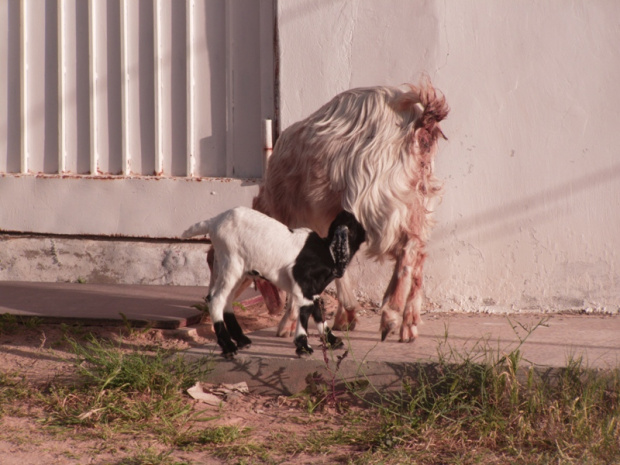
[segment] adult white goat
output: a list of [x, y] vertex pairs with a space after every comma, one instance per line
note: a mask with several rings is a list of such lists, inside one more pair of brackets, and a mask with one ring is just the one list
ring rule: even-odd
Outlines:
[[[282, 132], [269, 161], [266, 177], [254, 202], [254, 208], [292, 227], [308, 227], [324, 236], [332, 220], [343, 209], [352, 212], [367, 232], [368, 256], [378, 258], [388, 257], [395, 260], [395, 269], [382, 301], [381, 340], [400, 326], [400, 341], [409, 342], [415, 339], [420, 318], [425, 247], [431, 224], [430, 200], [441, 192], [441, 183], [433, 174], [433, 163], [439, 136], [444, 137], [439, 125], [449, 112], [445, 99], [428, 80], [419, 86], [359, 88], [343, 92], [305, 119], [294, 124]], [[354, 329], [359, 306], [345, 274], [336, 284], [339, 303], [333, 327]], [[281, 324], [279, 336], [287, 335]]]

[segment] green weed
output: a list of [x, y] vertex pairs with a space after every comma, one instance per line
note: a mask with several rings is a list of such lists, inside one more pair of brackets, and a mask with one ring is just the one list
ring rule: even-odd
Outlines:
[[5, 313], [0, 315], [0, 334], [15, 334], [21, 326], [26, 329], [37, 329], [41, 325], [42, 321], [40, 318], [31, 316], [22, 316]]
[[[74, 356], [77, 376], [71, 384], [57, 379], [43, 386], [30, 386], [17, 374], [0, 373], [0, 416], [19, 414], [20, 405], [29, 407], [36, 402], [36, 411], [53, 435], [109, 439], [131, 437], [148, 438], [148, 444], [117, 463], [122, 464], [183, 465], [174, 456], [191, 452], [214, 456], [229, 464], [292, 463], [299, 457], [311, 457], [321, 463], [366, 464], [563, 464], [587, 463], [597, 465], [620, 463], [620, 370], [593, 371], [577, 355], [568, 358], [565, 368], [544, 371], [533, 366], [523, 356], [522, 345], [545, 320], [531, 326], [512, 324], [519, 341], [506, 352], [501, 352], [490, 340], [481, 340], [470, 349], [452, 347], [446, 334], [439, 340], [437, 362], [413, 366], [407, 373], [398, 392], [382, 391], [363, 376], [363, 362], [356, 361], [359, 379], [353, 383], [342, 379], [339, 366], [345, 358], [354, 359], [350, 351], [337, 356], [324, 350], [327, 375], [310, 374], [307, 390], [298, 397], [301, 410], [274, 422], [281, 425], [272, 434], [243, 427], [203, 425], [198, 420], [207, 420], [182, 391], [208, 376], [210, 360], [192, 365], [175, 353], [158, 348], [129, 349], [123, 341], [112, 342], [85, 335], [78, 342], [68, 337], [68, 344]], [[266, 415], [266, 425], [275, 420]], [[286, 428], [295, 423], [296, 430]]]
[[118, 465], [190, 465], [186, 462], [180, 462], [175, 460], [171, 457], [172, 451], [159, 452], [153, 448], [149, 448], [136, 453], [130, 457], [124, 459], [119, 462]]
[[[484, 340], [472, 351], [457, 350], [442, 342], [438, 362], [422, 367], [403, 380], [402, 392], [391, 395], [381, 394], [378, 400], [368, 401], [381, 415], [367, 431], [368, 461], [378, 451], [383, 451], [381, 455], [398, 463], [399, 451], [407, 450], [424, 463], [425, 452], [433, 443], [435, 452], [441, 449], [444, 463], [492, 463], [500, 457], [518, 463], [614, 463], [620, 460], [620, 375], [618, 370], [602, 372], [589, 370], [578, 357], [568, 360], [567, 367], [553, 376], [525, 364], [520, 348], [530, 334], [543, 323], [530, 328], [514, 327], [515, 331], [526, 330], [516, 349], [502, 356], [494, 349]], [[476, 444], [476, 454], [472, 453], [471, 444]]]
[[22, 401], [29, 398], [31, 394], [30, 388], [20, 375], [14, 373], [0, 372], [0, 418], [8, 413], [13, 414], [19, 410], [19, 406], [18, 401]]
[[203, 445], [212, 445], [229, 444], [234, 442], [240, 438], [245, 437], [249, 433], [249, 429], [241, 429], [235, 426], [219, 426], [200, 429], [195, 429], [179, 436], [174, 442], [177, 446], [186, 448]]
[[189, 364], [180, 356], [161, 349], [150, 352], [122, 349], [120, 343], [100, 341], [92, 337], [86, 345], [69, 340], [76, 357], [76, 368], [81, 382], [72, 386], [57, 385], [52, 387], [45, 401], [51, 410], [49, 422], [56, 425], [96, 427], [128, 432], [146, 430], [156, 433], [164, 440], [175, 437], [180, 432], [180, 428], [196, 418], [191, 406], [182, 396], [182, 392], [200, 379], [204, 378], [210, 370], [210, 361], [205, 360], [197, 364]]

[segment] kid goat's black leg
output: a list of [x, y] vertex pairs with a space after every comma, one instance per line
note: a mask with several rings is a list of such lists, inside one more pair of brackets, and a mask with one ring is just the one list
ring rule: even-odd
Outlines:
[[336, 349], [340, 348], [344, 346], [342, 339], [334, 335], [329, 327], [324, 323], [325, 319], [325, 311], [324, 302], [322, 298], [318, 297], [314, 301], [312, 316], [317, 325], [318, 328], [324, 328], [321, 337], [329, 348]]
[[238, 348], [241, 349], [250, 346], [252, 342], [248, 337], [244, 335], [243, 331], [238, 322], [234, 314], [234, 313], [225, 312], [223, 316], [225, 325], [229, 332], [232, 337], [237, 343]]
[[316, 323], [320, 333], [327, 345], [333, 349], [339, 348], [344, 345], [342, 340], [334, 335], [328, 327], [324, 323], [324, 308], [322, 299], [316, 298], [312, 305], [301, 306], [299, 316], [299, 322], [303, 330], [299, 332], [298, 336], [295, 339], [296, 351], [297, 355], [312, 354], [314, 350], [309, 346], [307, 334], [308, 328], [308, 321], [311, 314]]
[[230, 335], [227, 330], [224, 321], [214, 322], [214, 328], [217, 340], [218, 345], [222, 348], [222, 355], [227, 358], [231, 358], [236, 354], [237, 350], [237, 346], [232, 340]]
[[[307, 334], [308, 322], [311, 313], [313, 313], [314, 305], [308, 305], [304, 306], [301, 306], [299, 310], [299, 323], [302, 327], [297, 330], [298, 334], [295, 339], [296, 352], [299, 356], [313, 353], [313, 349], [309, 346]], [[302, 331], [298, 330], [302, 329]]]

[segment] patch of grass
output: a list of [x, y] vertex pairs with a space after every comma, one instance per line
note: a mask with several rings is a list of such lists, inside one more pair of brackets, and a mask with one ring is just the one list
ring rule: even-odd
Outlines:
[[[472, 352], [458, 351], [444, 346], [438, 362], [421, 368], [403, 380], [403, 390], [395, 395], [381, 394], [378, 401], [371, 402], [379, 415], [366, 430], [364, 445], [367, 449], [364, 461], [354, 463], [399, 463], [402, 451], [406, 451], [422, 463], [434, 463], [427, 451], [442, 457], [441, 463], [584, 463], [603, 464], [620, 462], [620, 370], [600, 372], [588, 369], [580, 359], [569, 359], [566, 368], [555, 372], [555, 376], [524, 366], [520, 346], [536, 327], [529, 329], [517, 348], [505, 355], [499, 355], [484, 342]], [[382, 461], [374, 462], [374, 457], [380, 457]]]
[[106, 429], [125, 432], [148, 431], [156, 434], [165, 442], [177, 436], [181, 428], [196, 418], [191, 406], [181, 393], [200, 379], [205, 377], [210, 370], [210, 362], [207, 358], [197, 364], [190, 364], [177, 354], [160, 349], [150, 352], [121, 349], [121, 343], [101, 341], [91, 337], [86, 346], [73, 341], [69, 341], [76, 356], [76, 368], [81, 382], [72, 386], [55, 385], [44, 399], [51, 412], [48, 421], [55, 425], [74, 426], [78, 425], [102, 429], [104, 435]]
[[15, 333], [18, 327], [18, 324], [16, 316], [8, 313], [0, 315], [0, 334], [11, 334]]
[[[279, 463], [272, 458], [274, 445], [265, 443], [260, 441], [256, 441], [249, 438], [244, 441], [239, 441], [229, 445], [212, 450], [213, 455], [229, 461], [229, 463], [233, 463], [239, 465], [245, 464], [270, 463]], [[280, 446], [275, 445], [277, 449]]]
[[234, 464], [279, 463], [272, 459], [272, 452], [280, 453], [283, 444], [259, 441], [252, 438], [252, 430], [248, 428], [240, 428], [236, 426], [216, 426], [202, 429], [193, 429], [177, 437], [174, 445], [186, 451], [196, 451], [204, 450], [215, 456]]
[[0, 418], [8, 413], [15, 414], [19, 409], [19, 402], [23, 400], [27, 399], [31, 396], [31, 392], [30, 388], [20, 375], [14, 373], [0, 372]]
[[41, 318], [29, 316], [21, 316], [5, 313], [0, 315], [0, 334], [15, 334], [19, 329], [21, 327], [28, 329], [36, 329], [41, 325], [42, 321]]
[[250, 430], [246, 428], [240, 429], [235, 426], [219, 426], [215, 427], [211, 427], [189, 431], [184, 434], [177, 437], [174, 443], [178, 446], [184, 448], [207, 445], [214, 445], [229, 444], [234, 442], [239, 439], [247, 436]]
[[181, 462], [177, 461], [171, 457], [172, 451], [159, 452], [153, 448], [148, 448], [134, 454], [130, 457], [122, 459], [117, 465], [189, 465], [188, 462]]
[[118, 389], [127, 391], [152, 392], [167, 397], [181, 389], [187, 389], [197, 380], [199, 375], [204, 375], [209, 371], [208, 360], [199, 365], [190, 365], [181, 357], [171, 352], [158, 348], [151, 352], [147, 352], [136, 350], [126, 351], [121, 348], [122, 341], [117, 343], [99, 340], [91, 336], [89, 342], [85, 345], [70, 341], [73, 351], [77, 356], [76, 364], [78, 371], [89, 383], [93, 384], [101, 389]]
[[[450, 347], [447, 336], [438, 343], [438, 362], [410, 369], [399, 392], [380, 392], [365, 379], [355, 383], [342, 383], [338, 371], [346, 353], [331, 359], [324, 353], [329, 375], [308, 377], [308, 389], [295, 399], [286, 399], [286, 403], [300, 410], [276, 419], [266, 414], [263, 429], [203, 424], [198, 420], [209, 420], [182, 391], [197, 381], [207, 379], [211, 361], [191, 365], [175, 353], [158, 348], [130, 348], [125, 341], [100, 340], [91, 335], [67, 343], [75, 357], [76, 378], [72, 385], [57, 379], [42, 387], [27, 385], [18, 373], [0, 373], [0, 417], [28, 410], [44, 420], [50, 435], [91, 440], [95, 437], [114, 448], [128, 436], [140, 442], [127, 458], [119, 458], [117, 464], [183, 465], [178, 457], [205, 455], [231, 464], [292, 463], [310, 457], [319, 463], [366, 464], [554, 464], [620, 464], [620, 371], [591, 371], [580, 357], [571, 357], [563, 370], [539, 371], [524, 359], [520, 347], [543, 322], [531, 327], [512, 325], [520, 341], [505, 354], [483, 339], [472, 349]], [[374, 397], [365, 394], [374, 389]], [[278, 424], [269, 430], [271, 421]]]
[[[584, 463], [599, 464], [620, 463], [620, 370], [597, 371], [589, 369], [580, 358], [570, 357], [564, 369], [543, 371], [535, 368], [523, 358], [521, 347], [535, 330], [547, 323], [542, 318], [538, 323], [528, 326], [510, 322], [519, 341], [508, 353], [502, 353], [487, 340], [480, 340], [472, 349], [454, 348], [448, 342], [447, 332], [438, 345], [438, 362], [414, 368], [403, 378], [401, 391], [396, 393], [380, 392], [366, 380], [361, 386], [375, 393], [371, 396], [359, 391], [360, 383], [339, 383], [338, 368], [343, 356], [336, 361], [325, 355], [325, 362], [331, 377], [309, 376], [307, 389], [299, 396], [305, 403], [308, 414], [313, 415], [329, 406], [344, 417], [340, 427], [323, 432], [314, 430], [310, 437], [278, 442], [287, 453], [315, 454], [348, 447], [354, 451], [344, 463], [358, 464], [443, 463], [449, 464], [542, 463]], [[368, 405], [365, 410], [347, 410], [351, 395]]]

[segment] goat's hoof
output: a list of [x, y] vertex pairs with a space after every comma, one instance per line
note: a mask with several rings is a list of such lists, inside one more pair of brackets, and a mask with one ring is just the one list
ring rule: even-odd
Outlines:
[[327, 347], [331, 349], [340, 349], [344, 347], [344, 343], [341, 338], [335, 336], [333, 341], [327, 341]]
[[237, 353], [237, 349], [238, 349], [237, 345], [231, 341], [229, 342], [221, 345], [222, 349], [222, 356], [227, 359], [232, 359]]
[[337, 317], [332, 327], [334, 330], [347, 331], [351, 331], [355, 330], [358, 321], [357, 316], [356, 310], [354, 309], [352, 310], [345, 310], [344, 314], [337, 315]]
[[333, 349], [339, 349], [344, 347], [344, 341], [339, 337], [335, 336], [328, 326], [325, 330], [324, 339], [323, 337], [324, 342], [328, 348]]
[[299, 348], [299, 346], [296, 350], [296, 353], [298, 357], [303, 358], [303, 357], [312, 355], [314, 351], [311, 347], [307, 346], [309, 347], [303, 348]]
[[236, 349], [235, 351], [229, 352], [224, 352], [223, 350], [222, 355], [223, 357], [228, 360], [234, 359], [237, 353]]
[[237, 341], [237, 345], [238, 349], [241, 349], [248, 348], [251, 346], [252, 342], [248, 337], [244, 336], [243, 336], [238, 340]]
[[276, 333], [277, 337], [290, 337], [294, 334], [296, 327], [297, 320], [290, 320], [283, 318], [280, 322], [277, 329]]
[[307, 355], [311, 355], [314, 352], [312, 348], [309, 346], [307, 336], [303, 335], [304, 336], [300, 336], [295, 340], [296, 350], [296, 354], [300, 357]]
[[396, 324], [395, 322], [391, 322], [387, 324], [387, 327], [383, 328], [381, 332], [381, 341], [384, 342], [387, 336], [395, 331]]
[[417, 336], [417, 326], [413, 325], [414, 326], [402, 326], [401, 329], [399, 342], [408, 343], [413, 342], [416, 340]]

